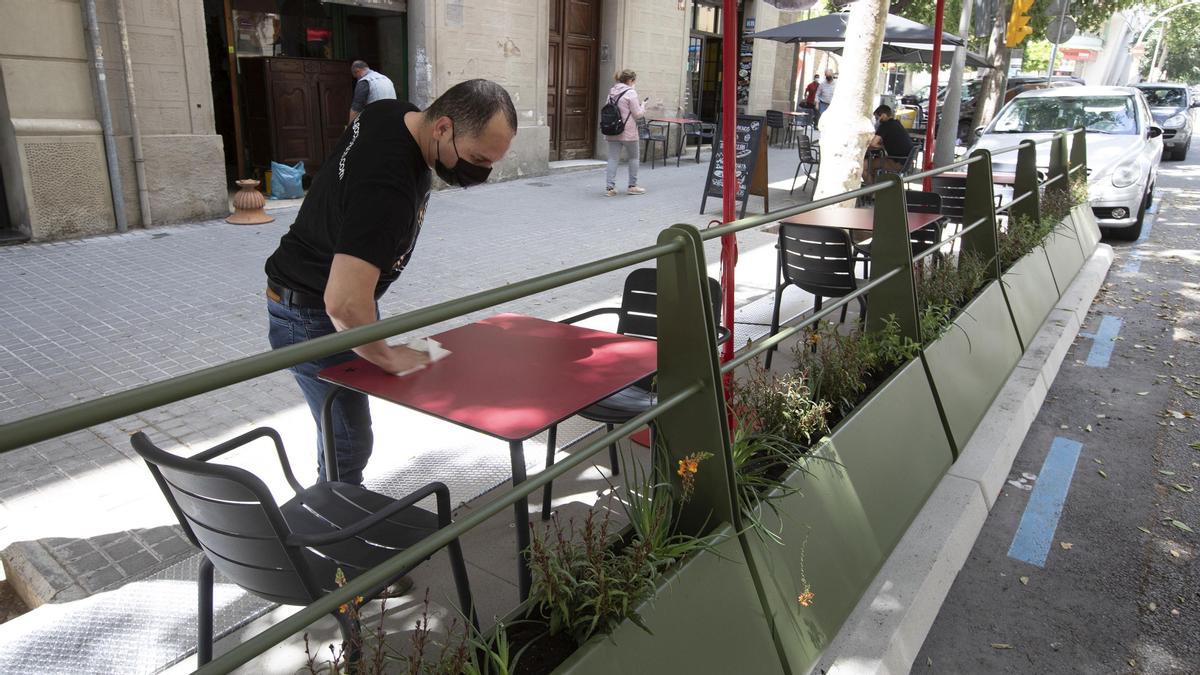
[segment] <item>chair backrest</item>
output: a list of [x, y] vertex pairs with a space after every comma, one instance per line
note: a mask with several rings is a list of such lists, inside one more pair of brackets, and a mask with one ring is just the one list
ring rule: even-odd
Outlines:
[[131, 445], [145, 461], [189, 539], [204, 552], [217, 570], [232, 582], [266, 599], [285, 604], [307, 604], [320, 596], [320, 590], [312, 582], [308, 566], [297, 548], [285, 545], [285, 539], [290, 531], [269, 489], [254, 475], [240, 468], [176, 456], [155, 446], [143, 432], [131, 436]]
[[781, 223], [779, 231], [779, 257], [783, 278], [787, 282], [820, 297], [839, 297], [856, 290], [854, 274], [854, 256], [850, 238], [846, 231], [840, 229], [793, 224]]
[[966, 190], [966, 177], [948, 177], [939, 175], [932, 178], [932, 190], [940, 196], [942, 205], [941, 214], [957, 222], [961, 222], [964, 214]]
[[908, 212], [930, 214], [941, 214], [942, 204], [942, 197], [936, 193], [916, 190], [905, 190], [904, 193]]
[[769, 128], [782, 128], [785, 126], [784, 119], [784, 115], [782, 111], [774, 110], [767, 110], [765, 115], [766, 123]]
[[797, 139], [797, 149], [800, 162], [806, 164], [814, 164], [818, 162], [818, 157], [813, 151], [813, 147], [812, 143], [808, 137], [801, 135]]
[[[657, 339], [657, 268], [638, 268], [630, 272], [626, 279], [623, 291], [621, 305], [622, 312], [618, 323], [617, 332], [621, 334]], [[718, 281], [710, 277], [708, 280], [715, 318], [719, 326], [721, 320], [721, 287]]]

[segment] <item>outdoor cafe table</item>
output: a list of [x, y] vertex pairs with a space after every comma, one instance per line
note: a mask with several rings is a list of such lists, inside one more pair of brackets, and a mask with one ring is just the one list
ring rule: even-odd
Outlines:
[[[404, 406], [509, 442], [514, 487], [526, 479], [523, 442], [580, 411], [657, 371], [657, 342], [514, 314], [501, 314], [432, 336], [452, 354], [416, 372], [403, 376], [390, 375], [364, 359], [355, 359], [320, 371], [319, 377], [338, 386]], [[521, 600], [527, 599], [532, 579], [523, 553], [530, 543], [529, 502], [524, 497], [514, 505], [517, 535], [518, 584]]]
[[[818, 209], [782, 219], [779, 223], [804, 225], [856, 231], [874, 231], [874, 209], [861, 207], [845, 208], [832, 206]], [[907, 212], [908, 229], [910, 233], [934, 223], [942, 218], [941, 214]]]
[[701, 120], [688, 118], [671, 118], [665, 117], [663, 118], [655, 118], [649, 119], [650, 123], [663, 123], [668, 125], [668, 137], [669, 135], [669, 125], [679, 125], [680, 129], [679, 141], [677, 145], [676, 160], [677, 158], [677, 167], [680, 166], [680, 160], [682, 152], [686, 139], [685, 133], [688, 125], [697, 125], [701, 124]]
[[[1014, 185], [1016, 181], [1016, 173], [993, 172], [992, 177], [992, 182], [997, 185]], [[967, 179], [967, 173], [960, 171], [951, 171], [938, 174], [942, 177], [948, 178]]]

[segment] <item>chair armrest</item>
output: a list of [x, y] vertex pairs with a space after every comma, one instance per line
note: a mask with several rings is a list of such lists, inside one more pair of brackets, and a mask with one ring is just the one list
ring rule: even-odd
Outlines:
[[573, 324], [586, 319], [605, 314], [615, 314], [620, 317], [624, 312], [619, 308], [607, 307], [609, 308], [600, 308], [591, 310], [560, 320], [559, 323]]
[[304, 489], [296, 479], [287, 458], [281, 438], [277, 431], [269, 427], [260, 427], [189, 457], [198, 461], [207, 461], [263, 437], [269, 437], [273, 442], [285, 478], [294, 491], [298, 493]]
[[416, 503], [432, 494], [437, 494], [439, 517], [439, 527], [444, 527], [449, 524], [449, 489], [441, 482], [432, 482], [384, 508], [348, 526], [342, 527], [330, 532], [317, 534], [289, 534], [284, 541], [289, 545], [300, 546], [320, 546], [340, 542], [355, 536], [406, 509], [413, 507]]

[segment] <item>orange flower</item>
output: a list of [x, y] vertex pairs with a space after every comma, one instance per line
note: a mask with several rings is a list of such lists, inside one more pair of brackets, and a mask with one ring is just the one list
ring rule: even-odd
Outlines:
[[807, 590], [798, 596], [798, 601], [801, 606], [806, 607], [810, 606], [815, 596], [813, 592]]

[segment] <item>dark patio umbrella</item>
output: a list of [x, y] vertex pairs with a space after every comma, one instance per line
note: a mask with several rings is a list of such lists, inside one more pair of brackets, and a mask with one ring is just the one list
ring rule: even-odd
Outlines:
[[[880, 63], [932, 64], [932, 45], [906, 45], [884, 42], [880, 59]], [[973, 52], [966, 51], [966, 67], [977, 68], [990, 68], [994, 67], [983, 56]], [[835, 43], [817, 44], [807, 43], [807, 47], [842, 55], [843, 43]], [[951, 58], [957, 47], [943, 47], [943, 59]]]
[[[768, 39], [787, 43], [800, 42], [812, 43], [833, 42], [841, 42], [845, 40], [846, 27], [849, 15], [845, 13], [835, 13], [770, 29], [755, 33], [753, 37], [757, 39]], [[883, 42], [888, 43], [912, 43], [931, 46], [935, 38], [933, 28], [901, 17], [889, 14], [886, 20]], [[942, 42], [943, 46], [959, 46], [965, 44], [962, 39], [947, 32], [942, 32]]]

